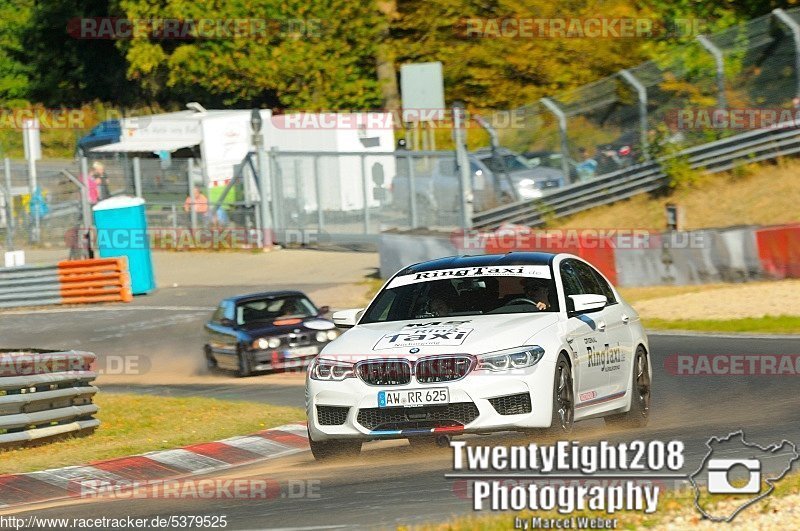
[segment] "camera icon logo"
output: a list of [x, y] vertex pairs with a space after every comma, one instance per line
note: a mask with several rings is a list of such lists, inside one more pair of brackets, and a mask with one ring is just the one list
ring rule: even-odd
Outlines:
[[[707, 488], [709, 493], [714, 494], [758, 494], [761, 489], [761, 462], [756, 459], [710, 459], [707, 466], [708, 470], [708, 481]], [[734, 476], [739, 470], [747, 473], [747, 482], [741, 486], [734, 486]]]
[[713, 436], [705, 443], [708, 451], [696, 471], [688, 476], [694, 491], [694, 505], [703, 516], [713, 522], [730, 522], [742, 511], [770, 495], [775, 489], [775, 484], [786, 476], [800, 459], [800, 453], [795, 443], [785, 440], [765, 446], [747, 441], [741, 429], [724, 436]]

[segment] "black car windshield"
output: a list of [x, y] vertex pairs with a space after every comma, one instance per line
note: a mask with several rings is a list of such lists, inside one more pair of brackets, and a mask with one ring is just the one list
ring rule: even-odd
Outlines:
[[[475, 276], [470, 277], [420, 281], [406, 283], [394, 282], [405, 277], [396, 277], [379, 295], [366, 311], [361, 324], [437, 317], [441, 318], [485, 314], [536, 313], [559, 311], [555, 284], [551, 278], [543, 278], [516, 276]], [[549, 276], [549, 266], [522, 266], [527, 267], [544, 268]]]
[[241, 325], [247, 325], [257, 322], [272, 321], [277, 319], [300, 318], [310, 317], [317, 314], [317, 308], [305, 297], [293, 295], [295, 296], [273, 297], [247, 301], [237, 304], [236, 311], [236, 324]]

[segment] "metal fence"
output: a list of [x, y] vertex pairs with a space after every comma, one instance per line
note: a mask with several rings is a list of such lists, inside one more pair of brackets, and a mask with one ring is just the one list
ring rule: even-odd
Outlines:
[[98, 390], [92, 383], [97, 376], [92, 367], [96, 356], [90, 352], [70, 351], [63, 352], [32, 349], [0, 351], [0, 360], [2, 367], [0, 374], [0, 447], [19, 444], [71, 433], [87, 432], [97, 427], [100, 423], [94, 416], [99, 409], [91, 401]]
[[[488, 228], [510, 221], [534, 224], [664, 186], [663, 161], [685, 156], [693, 168], [722, 171], [744, 163], [797, 153], [797, 123], [752, 130], [716, 126], [698, 118], [714, 111], [800, 110], [800, 8], [766, 15], [714, 35], [703, 36], [656, 59], [571, 91], [552, 95], [515, 111], [514, 126], [497, 129], [499, 145], [527, 156], [529, 165], [555, 171], [566, 186], [543, 187], [539, 198], [523, 198], [519, 192], [520, 180], [507, 173], [499, 176], [461, 148], [451, 151], [321, 152], [269, 150], [263, 153], [263, 176], [268, 185], [269, 209], [261, 210], [257, 158], [252, 152], [234, 168], [235, 178], [227, 182], [205, 182], [200, 162], [187, 159], [132, 158], [123, 154], [63, 163], [36, 163], [36, 182], [48, 210], [37, 217], [30, 169], [24, 164], [6, 163], [4, 202], [0, 223], [6, 230], [6, 247], [33, 244], [61, 245], [70, 228], [82, 223], [88, 212], [79, 186], [95, 161], [103, 163], [109, 195], [124, 193], [145, 198], [150, 228], [170, 231], [238, 231], [234, 246], [260, 246], [263, 227], [278, 244], [374, 243], [381, 230], [424, 228], [443, 231], [466, 225]], [[199, 184], [212, 206], [197, 205], [193, 199], [192, 187]], [[270, 220], [260, 219], [269, 210]]]

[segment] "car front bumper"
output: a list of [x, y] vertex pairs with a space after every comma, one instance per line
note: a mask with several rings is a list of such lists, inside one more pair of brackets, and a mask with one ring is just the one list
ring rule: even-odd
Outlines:
[[[549, 427], [551, 423], [554, 363], [543, 361], [527, 369], [504, 372], [473, 371], [461, 380], [428, 384], [413, 383], [396, 386], [370, 386], [358, 378], [348, 378], [342, 381], [323, 381], [306, 378], [306, 403], [309, 432], [314, 441], [341, 439], [360, 439], [364, 440], [423, 436], [441, 433], [484, 433]], [[378, 407], [378, 391], [419, 390], [444, 387], [449, 389], [449, 404], [417, 407]]]

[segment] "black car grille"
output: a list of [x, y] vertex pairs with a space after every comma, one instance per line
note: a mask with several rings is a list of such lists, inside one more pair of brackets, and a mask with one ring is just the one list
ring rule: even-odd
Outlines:
[[420, 360], [416, 363], [415, 370], [416, 379], [420, 383], [434, 383], [455, 381], [465, 377], [469, 372], [473, 365], [473, 358], [466, 356], [444, 356], [440, 357], [428, 358]]
[[281, 346], [287, 345], [291, 347], [305, 346], [313, 344], [316, 338], [309, 333], [291, 333], [289, 334], [285, 334], [278, 336], [281, 341]]
[[531, 413], [532, 409], [530, 394], [526, 392], [521, 394], [507, 395], [489, 399], [489, 401], [497, 412], [501, 415], [510, 415]]
[[329, 406], [317, 406], [317, 419], [319, 424], [327, 426], [342, 425], [346, 422], [347, 415], [350, 409], [349, 407]]
[[367, 384], [376, 386], [401, 385], [408, 384], [411, 379], [411, 365], [408, 361], [402, 360], [393, 360], [387, 361], [369, 361], [360, 363], [357, 368], [359, 377]]
[[478, 408], [471, 402], [464, 402], [438, 406], [432, 406], [409, 408], [367, 408], [359, 410], [357, 417], [358, 423], [370, 430], [381, 429], [400, 429], [437, 427], [465, 425], [475, 420], [479, 414]]

